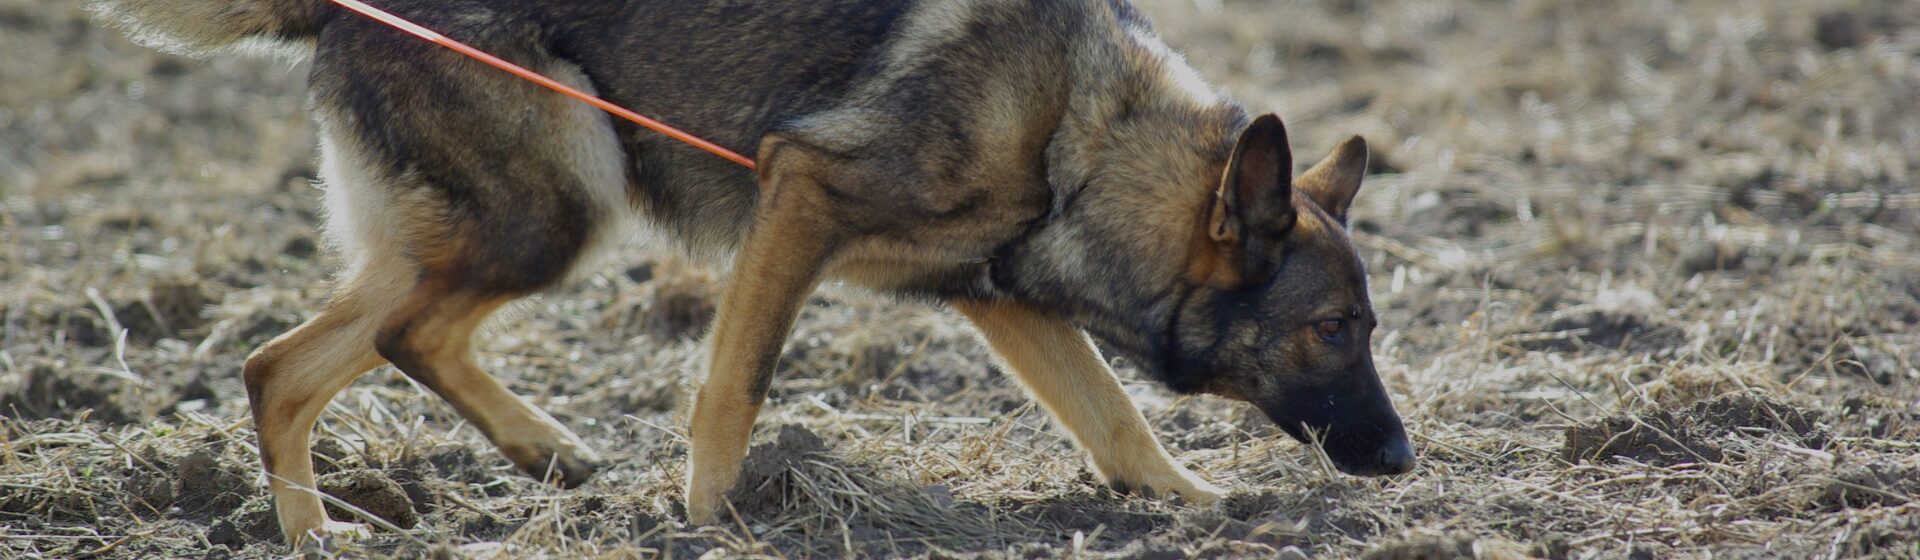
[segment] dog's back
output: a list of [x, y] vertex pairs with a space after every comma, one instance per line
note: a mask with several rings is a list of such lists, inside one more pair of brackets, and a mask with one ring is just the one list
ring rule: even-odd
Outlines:
[[[1074, 19], [1102, 2], [880, 1], [836, 0], [804, 3], [643, 1], [627, 2], [476, 0], [388, 0], [375, 5], [464, 42], [542, 72], [552, 73], [613, 101], [750, 156], [766, 133], [858, 97], [863, 83], [925, 81], [924, 86], [889, 90], [937, 93], [894, 103], [899, 116], [923, 121], [929, 134], [967, 134], [963, 121], [984, 113], [1011, 120], [1019, 111], [980, 109], [986, 90], [1016, 80], [1015, 88], [1051, 97], [1031, 104], [1055, 113], [1066, 83], [1067, 32], [1085, 31]], [[546, 92], [320, 0], [245, 0], [227, 3], [150, 0], [102, 0], [95, 8], [134, 28], [136, 37], [177, 52], [202, 53], [238, 46], [280, 45], [313, 50], [311, 85], [322, 127], [367, 140], [363, 163], [397, 175], [428, 160], [511, 161], [513, 155], [480, 147], [526, 131], [527, 107], [551, 103]], [[637, 207], [653, 225], [702, 253], [733, 247], [757, 197], [753, 173], [627, 122], [610, 120], [623, 162], [619, 171], [626, 207]], [[416, 120], [408, 134], [392, 130], [394, 120]], [[548, 204], [514, 194], [514, 207]], [[368, 123], [366, 131], [348, 132], [349, 122]], [[533, 144], [566, 144], [566, 138], [549, 138]], [[906, 68], [918, 74], [879, 77]], [[609, 120], [599, 115], [580, 115], [582, 121]], [[460, 153], [422, 153], [459, 147]], [[478, 194], [450, 192], [455, 199]]]

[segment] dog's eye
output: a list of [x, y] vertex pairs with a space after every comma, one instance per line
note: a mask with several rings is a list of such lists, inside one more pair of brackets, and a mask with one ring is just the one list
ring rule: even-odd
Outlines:
[[1324, 340], [1331, 343], [1337, 343], [1342, 340], [1345, 329], [1345, 321], [1342, 319], [1327, 319], [1316, 322], [1315, 329], [1318, 335]]

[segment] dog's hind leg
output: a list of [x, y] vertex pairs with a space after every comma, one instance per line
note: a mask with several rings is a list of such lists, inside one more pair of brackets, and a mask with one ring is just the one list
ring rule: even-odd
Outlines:
[[275, 502], [279, 524], [290, 544], [299, 544], [312, 533], [340, 532], [350, 526], [330, 523], [319, 498], [313, 493], [314, 475], [310, 452], [310, 434], [319, 415], [335, 395], [363, 373], [385, 362], [374, 350], [374, 335], [389, 310], [400, 301], [413, 281], [413, 268], [405, 263], [376, 260], [358, 269], [316, 316], [257, 350], [248, 359], [242, 371], [259, 441], [259, 452]]
[[400, 370], [448, 401], [460, 415], [480, 429], [513, 463], [532, 476], [569, 488], [585, 482], [598, 469], [598, 457], [572, 432], [543, 411], [522, 400], [479, 367], [472, 346], [473, 336], [488, 315], [518, 297], [428, 276], [397, 309], [375, 339], [379, 354], [394, 363]]
[[[594, 244], [617, 242], [630, 208], [628, 161], [608, 115], [425, 42], [394, 40], [375, 23], [354, 18], [331, 24], [319, 45], [311, 81], [322, 132], [335, 136], [378, 183], [378, 198], [358, 220], [386, 224], [370, 234], [386, 236], [369, 244], [398, 246], [419, 272], [370, 338], [377, 354], [444, 399], [525, 472], [570, 488], [583, 483], [596, 469], [597, 458], [574, 433], [503, 386], [478, 365], [473, 337], [489, 315], [514, 300], [550, 288], [574, 271]], [[424, 23], [589, 92], [592, 85], [582, 70], [547, 53], [540, 24], [502, 12], [480, 10], [475, 13], [423, 13]]]
[[1148, 424], [1129, 398], [1087, 335], [1060, 317], [1016, 303], [955, 301], [953, 306], [970, 319], [1028, 389], [1089, 454], [1099, 475], [1117, 490], [1178, 495], [1192, 502], [1210, 502], [1220, 497], [1221, 491], [1174, 462], [1152, 433]]
[[[386, 361], [443, 397], [526, 471], [572, 487], [592, 474], [595, 457], [574, 434], [503, 387], [479, 368], [472, 351], [473, 333], [491, 313], [512, 300], [551, 287], [575, 269], [594, 242], [618, 240], [619, 222], [629, 213], [627, 157], [606, 114], [426, 43], [397, 38], [368, 19], [348, 18], [329, 23], [316, 47], [311, 76], [314, 115], [321, 133], [329, 237], [349, 261], [348, 282], [333, 303], [311, 321], [260, 350], [246, 365], [247, 383], [284, 533], [296, 545], [311, 531], [329, 529], [322, 503], [307, 489], [313, 485], [308, 432], [327, 402], [357, 375]], [[438, 14], [428, 24], [578, 87], [592, 89], [584, 71], [547, 53], [537, 23], [495, 12]]]

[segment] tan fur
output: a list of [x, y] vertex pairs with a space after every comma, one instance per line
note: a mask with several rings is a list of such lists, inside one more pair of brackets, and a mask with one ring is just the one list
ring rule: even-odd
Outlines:
[[[556, 468], [575, 461], [598, 461], [594, 453], [574, 434], [545, 413], [516, 396], [478, 366], [472, 346], [473, 336], [486, 318], [512, 298], [490, 295], [471, 295], [460, 293], [457, 288], [430, 282], [418, 286], [383, 327], [378, 348], [409, 373], [450, 403], [462, 416], [482, 431], [508, 458], [530, 474], [558, 483], [579, 483], [565, 480], [567, 470]], [[405, 363], [396, 353], [411, 354], [421, 361], [417, 364]], [[390, 334], [398, 328], [404, 328], [404, 334]]]
[[348, 282], [318, 315], [265, 345], [248, 358], [244, 368], [262, 459], [275, 501], [280, 525], [289, 543], [299, 543], [312, 532], [322, 531], [327, 519], [321, 501], [308, 490], [315, 485], [309, 438], [315, 421], [332, 397], [363, 373], [386, 362], [374, 352], [373, 335], [386, 311], [397, 304], [411, 282], [411, 272], [405, 265], [389, 259], [378, 259]]
[[347, 255], [348, 264], [338, 288], [319, 314], [255, 351], [242, 368], [258, 434], [260, 452], [281, 527], [290, 544], [298, 544], [310, 536], [352, 530], [353, 525], [329, 523], [321, 501], [311, 493], [315, 482], [310, 452], [310, 434], [316, 421], [330, 399], [362, 374], [386, 362], [373, 348], [374, 336], [389, 312], [403, 301], [418, 274], [413, 264], [395, 250], [399, 245], [392, 241], [400, 223], [392, 214], [405, 210], [378, 192], [349, 140], [329, 132], [323, 119], [321, 177], [326, 188], [330, 240]]
[[725, 495], [736, 483], [754, 421], [765, 397], [774, 364], [801, 304], [813, 290], [838, 238], [820, 185], [811, 177], [812, 169], [798, 155], [786, 159], [774, 139], [761, 152], [778, 161], [762, 181], [767, 190], [752, 231], [737, 254], [732, 276], [714, 321], [708, 377], [697, 392], [689, 430], [691, 443], [686, 509], [690, 521], [699, 525], [717, 523]]
[[1152, 433], [1142, 414], [1137, 410], [1087, 335], [1059, 317], [1014, 302], [954, 302], [954, 307], [970, 319], [1011, 370], [1092, 458], [1095, 469], [1103, 481], [1117, 488], [1139, 490], [1149, 494], [1176, 495], [1193, 502], [1208, 503], [1220, 498], [1221, 490], [1174, 462]]
[[[321, 501], [308, 490], [314, 483], [309, 449], [311, 428], [328, 401], [364, 372], [388, 362], [376, 344], [399, 323], [416, 323], [405, 339], [385, 342], [419, 357], [439, 382], [430, 384], [518, 465], [536, 476], [561, 479], [568, 471], [548, 466], [597, 461], [592, 451], [550, 416], [522, 401], [477, 367], [470, 347], [474, 333], [490, 313], [514, 297], [506, 295], [463, 294], [445, 284], [421, 284], [422, 271], [448, 267], [471, 236], [456, 232], [463, 224], [446, 218], [449, 210], [412, 176], [392, 177], [375, 172], [376, 158], [367, 156], [361, 139], [344, 127], [348, 117], [322, 107], [316, 111], [322, 139], [321, 178], [325, 189], [328, 239], [347, 261], [340, 288], [320, 315], [260, 349], [247, 361], [246, 372], [262, 453], [283, 533], [292, 545], [359, 527], [327, 520]], [[557, 142], [540, 147], [577, 177], [603, 218], [604, 231], [618, 231], [627, 214], [619, 149], [604, 115], [573, 103], [542, 97], [537, 101], [556, 110], [556, 118], [538, 123]], [[560, 78], [586, 83], [576, 68], [556, 66]]]
[[1190, 283], [1224, 289], [1239, 286], [1242, 282], [1240, 270], [1237, 266], [1236, 248], [1233, 244], [1220, 242], [1202, 231], [1196, 231], [1191, 245], [1185, 277]]
[[1327, 213], [1343, 221], [1354, 197], [1360, 187], [1368, 164], [1369, 152], [1366, 142], [1360, 136], [1353, 136], [1342, 142], [1327, 157], [1293, 180], [1295, 188], [1314, 202]]

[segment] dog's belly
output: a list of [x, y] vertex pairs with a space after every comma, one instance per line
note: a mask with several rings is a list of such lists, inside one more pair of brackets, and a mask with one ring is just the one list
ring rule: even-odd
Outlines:
[[856, 253], [842, 258], [829, 267], [827, 275], [830, 280], [845, 282], [880, 292], [912, 298], [925, 298], [933, 300], [972, 299], [988, 299], [996, 292], [988, 275], [988, 259], [959, 259], [942, 261], [908, 255], [864, 255]]

